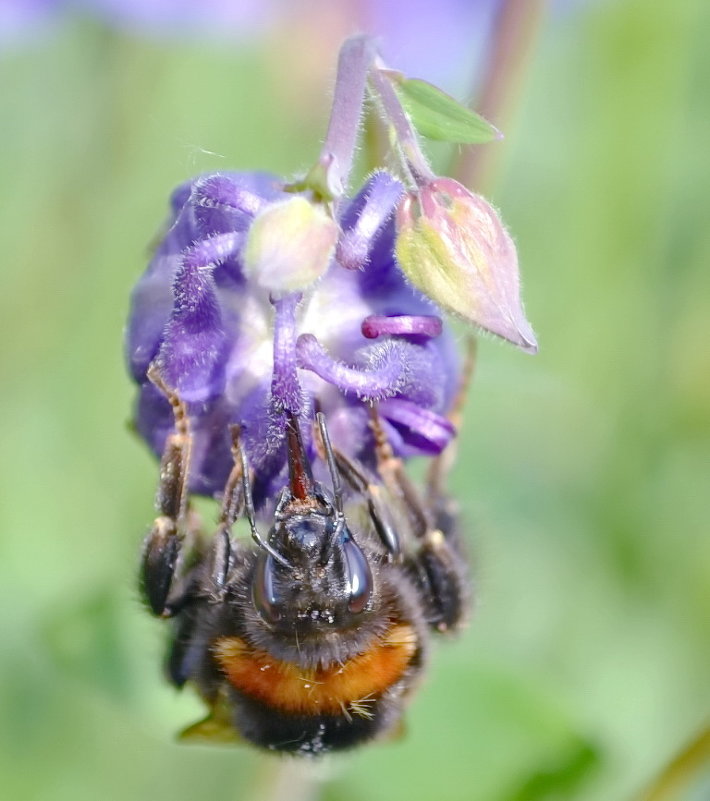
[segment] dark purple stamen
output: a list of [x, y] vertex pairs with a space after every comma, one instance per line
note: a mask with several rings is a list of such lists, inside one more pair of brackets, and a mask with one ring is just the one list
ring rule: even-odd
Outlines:
[[361, 328], [363, 336], [373, 339], [383, 335], [401, 336], [414, 335], [426, 338], [433, 338], [439, 336], [442, 331], [442, 322], [439, 317], [426, 315], [393, 315], [389, 316], [371, 315], [363, 320]]

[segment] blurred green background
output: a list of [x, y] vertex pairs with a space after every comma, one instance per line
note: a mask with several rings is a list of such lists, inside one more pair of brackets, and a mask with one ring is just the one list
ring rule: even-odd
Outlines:
[[[461, 498], [475, 566], [477, 604], [471, 627], [458, 641], [437, 647], [428, 679], [408, 712], [406, 737], [396, 743], [371, 746], [319, 769], [323, 798], [335, 801], [511, 801], [632, 799], [708, 721], [710, 680], [710, 343], [710, 157], [710, 4], [702, 0], [561, 3], [544, 19], [502, 144], [491, 194], [519, 245], [528, 313], [542, 345], [537, 358], [483, 340], [452, 490]], [[314, 16], [294, 31], [228, 47], [204, 41], [154, 41], [75, 16], [41, 39], [0, 54], [0, 140], [2, 291], [0, 518], [0, 771], [3, 797], [15, 801], [271, 799], [276, 762], [245, 749], [188, 747], [174, 743], [173, 732], [200, 716], [200, 705], [188, 692], [178, 695], [162, 682], [159, 668], [165, 631], [140, 608], [133, 582], [138, 548], [153, 511], [156, 464], [127, 428], [134, 391], [124, 372], [121, 341], [129, 291], [147, 262], [149, 244], [164, 217], [169, 191], [182, 180], [201, 171], [259, 167], [290, 175], [314, 161], [327, 116], [338, 38]], [[707, 767], [676, 797], [696, 801], [710, 797]], [[282, 798], [299, 798], [295, 783]]]

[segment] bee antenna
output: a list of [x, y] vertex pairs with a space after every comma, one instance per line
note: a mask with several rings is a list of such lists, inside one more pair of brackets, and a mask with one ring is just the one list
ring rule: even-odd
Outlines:
[[242, 447], [240, 433], [241, 431], [240, 426], [232, 426], [232, 434], [235, 448], [238, 453], [241, 462], [242, 470], [242, 480], [245, 512], [251, 531], [252, 538], [258, 546], [271, 555], [274, 559], [287, 568], [293, 567], [283, 556], [273, 549], [260, 533], [257, 528], [250, 480], [248, 463], [245, 449]]
[[336, 512], [342, 516], [343, 509], [342, 486], [327, 428], [324, 413], [318, 412], [316, 417], [326, 459], [332, 483]]
[[322, 564], [326, 563], [333, 548], [342, 535], [345, 524], [345, 519], [343, 508], [342, 486], [326, 424], [325, 417], [322, 412], [318, 412], [316, 416], [320, 437], [327, 462], [333, 488], [334, 503], [336, 514], [336, 524], [329, 541], [325, 546], [321, 559]]

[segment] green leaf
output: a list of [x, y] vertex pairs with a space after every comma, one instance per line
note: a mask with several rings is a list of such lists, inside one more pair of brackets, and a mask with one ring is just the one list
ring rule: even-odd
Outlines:
[[419, 133], [429, 139], [464, 144], [479, 144], [502, 138], [502, 134], [490, 123], [433, 85], [418, 79], [405, 79], [394, 83], [402, 103]]

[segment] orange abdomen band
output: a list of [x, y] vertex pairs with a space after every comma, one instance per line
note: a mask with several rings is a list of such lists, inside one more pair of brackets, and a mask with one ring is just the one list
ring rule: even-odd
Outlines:
[[417, 635], [410, 625], [400, 623], [391, 627], [388, 632], [369, 649], [344, 663], [322, 668], [305, 669], [296, 664], [276, 660], [267, 652], [254, 649], [239, 637], [224, 637], [217, 640], [213, 649], [217, 662], [232, 686], [247, 695], [284, 712], [309, 715], [328, 714], [351, 714], [369, 717], [368, 705], [401, 677], [417, 651]]

